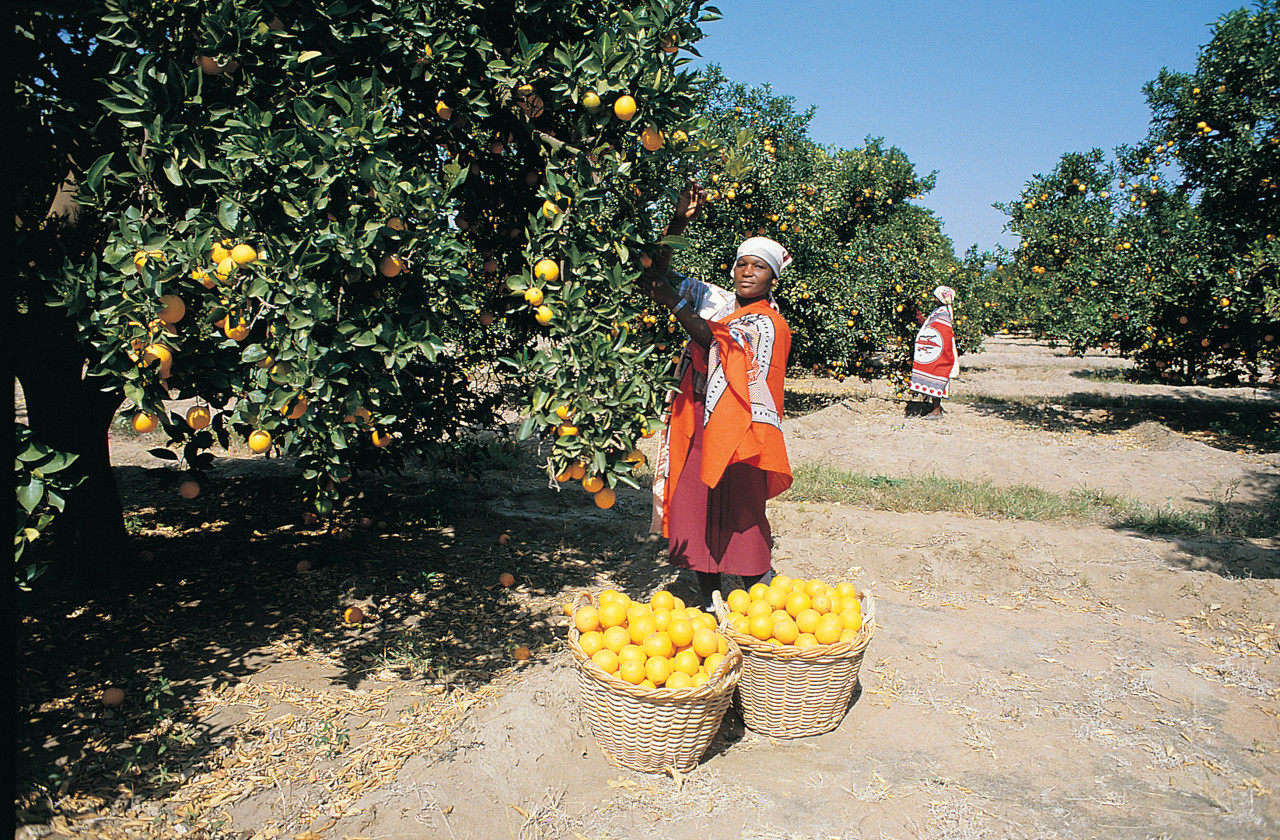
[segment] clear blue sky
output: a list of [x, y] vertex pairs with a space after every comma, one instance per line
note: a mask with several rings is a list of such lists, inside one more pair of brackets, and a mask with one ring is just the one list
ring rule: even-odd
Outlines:
[[775, 94], [794, 97], [797, 111], [817, 106], [810, 132], [816, 143], [843, 148], [859, 148], [867, 136], [883, 136], [887, 144], [901, 148], [921, 174], [937, 170], [937, 186], [918, 203], [936, 211], [959, 256], [973, 243], [981, 249], [1016, 245], [1016, 238], [1002, 231], [1007, 217], [990, 204], [1013, 200], [1033, 175], [1050, 173], [1063, 153], [1136, 143], [1145, 137], [1151, 116], [1141, 89], [1164, 68], [1193, 73], [1200, 47], [1210, 40], [1212, 23], [1229, 10], [1254, 7], [1251, 0], [884, 0], [718, 0], [724, 19], [703, 25], [707, 37], [696, 45], [707, 63], [718, 63], [731, 80], [751, 85], [770, 84]]

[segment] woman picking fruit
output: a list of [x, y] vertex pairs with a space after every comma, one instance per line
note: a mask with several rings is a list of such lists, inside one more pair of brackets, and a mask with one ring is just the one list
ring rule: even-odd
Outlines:
[[[706, 609], [725, 572], [742, 576], [747, 586], [771, 578], [772, 533], [765, 515], [765, 502], [790, 487], [792, 476], [781, 428], [784, 380], [792, 335], [771, 294], [781, 273], [793, 260], [782, 245], [770, 239], [752, 236], [740, 245], [731, 272], [732, 290], [676, 274], [678, 290], [668, 282], [672, 249], [664, 246], [640, 280], [641, 290], [656, 302], [668, 306], [689, 337], [678, 368], [679, 390], [672, 393], [667, 428], [660, 441], [654, 481], [654, 529], [668, 538], [670, 563], [696, 572]], [[701, 213], [707, 192], [691, 182], [680, 196], [667, 234], [678, 234]]]

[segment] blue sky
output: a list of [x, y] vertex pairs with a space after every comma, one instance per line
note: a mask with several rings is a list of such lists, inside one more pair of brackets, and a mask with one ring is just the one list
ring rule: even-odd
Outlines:
[[1063, 153], [1135, 143], [1145, 137], [1151, 116], [1141, 89], [1164, 68], [1193, 73], [1200, 47], [1210, 41], [1212, 24], [1225, 12], [1254, 5], [1248, 0], [906, 0], [871, 2], [856, 0], [718, 0], [724, 19], [703, 25], [707, 37], [697, 45], [705, 63], [719, 63], [731, 80], [752, 85], [770, 83], [774, 94], [795, 97], [796, 110], [818, 107], [809, 131], [816, 143], [843, 148], [859, 148], [867, 136], [879, 136], [905, 152], [920, 173], [937, 170], [937, 187], [917, 203], [936, 211], [959, 256], [973, 243], [981, 249], [1016, 245], [1016, 238], [1002, 231], [1007, 218], [990, 204], [1014, 199], [1031, 177], [1051, 171]]

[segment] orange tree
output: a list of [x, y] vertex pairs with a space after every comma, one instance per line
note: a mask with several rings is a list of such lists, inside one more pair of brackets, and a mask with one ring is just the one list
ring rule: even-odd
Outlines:
[[[253, 450], [295, 456], [307, 494], [322, 514], [332, 509], [343, 483], [360, 469], [397, 468], [406, 458], [436, 456], [468, 427], [490, 423], [505, 406], [528, 416], [523, 432], [551, 438], [550, 471], [560, 474], [573, 459], [606, 486], [629, 480], [627, 454], [657, 415], [663, 370], [626, 326], [635, 311], [636, 247], [649, 242], [662, 161], [707, 153], [693, 109], [695, 82], [678, 50], [701, 38], [699, 23], [716, 15], [698, 0], [607, 0], [589, 5], [369, 0], [356, 3], [102, 0], [73, 7], [50, 6], [17, 15], [19, 121], [18, 220], [17, 370], [39, 445], [73, 455], [84, 481], [69, 492], [54, 543], [72, 581], [120, 580], [127, 544], [106, 445], [108, 424], [121, 408], [138, 430], [158, 424], [174, 445], [166, 454], [200, 477], [211, 466], [210, 446], [244, 439]], [[195, 398], [196, 408], [180, 415], [165, 401]]]
[[[711, 67], [702, 112], [709, 123], [705, 136], [716, 139], [724, 152], [703, 158], [692, 171], [713, 191], [704, 219], [688, 231], [691, 248], [680, 257], [683, 270], [714, 282], [726, 274], [738, 242], [752, 235], [766, 235], [783, 243], [795, 258], [777, 294], [793, 333], [792, 366], [837, 375], [870, 375], [869, 357], [890, 347], [907, 348], [917, 327], [917, 307], [929, 311], [932, 289], [939, 283], [963, 284], [951, 246], [930, 212], [910, 203], [933, 188], [934, 175], [919, 176], [903, 151], [870, 137], [862, 149], [827, 149], [812, 141], [807, 130], [814, 110], [796, 113], [793, 98], [774, 96], [769, 88], [733, 84]], [[962, 323], [964, 346], [977, 344], [967, 322]], [[675, 332], [669, 318], [662, 313], [655, 327]]]
[[1276, 370], [1280, 288], [1277, 276], [1280, 254], [1276, 228], [1280, 155], [1280, 95], [1275, 74], [1277, 3], [1259, 3], [1256, 12], [1237, 11], [1221, 18], [1193, 76], [1165, 71], [1145, 89], [1153, 114], [1151, 133], [1140, 145], [1116, 149], [1116, 163], [1105, 163], [1101, 151], [1064, 155], [1053, 174], [1031, 180], [1017, 201], [1000, 206], [1010, 217], [1009, 228], [1022, 238], [1011, 274], [1043, 304], [1023, 305], [1028, 325], [1081, 351], [1092, 346], [1115, 350], [1169, 376], [1216, 372], [1256, 382], [1267, 365]]

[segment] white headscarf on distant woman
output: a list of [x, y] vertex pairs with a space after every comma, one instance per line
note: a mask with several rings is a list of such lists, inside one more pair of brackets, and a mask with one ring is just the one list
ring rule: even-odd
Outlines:
[[933, 296], [943, 304], [950, 306], [954, 302], [956, 295], [955, 291], [951, 287], [940, 285], [933, 291]]

